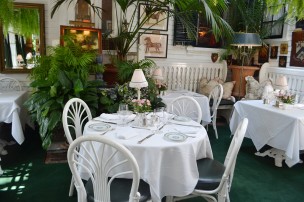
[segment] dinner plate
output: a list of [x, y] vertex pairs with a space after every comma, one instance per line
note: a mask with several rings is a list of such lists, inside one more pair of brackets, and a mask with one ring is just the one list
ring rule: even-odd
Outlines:
[[187, 136], [181, 133], [177, 132], [170, 132], [165, 134], [164, 135], [164, 139], [170, 141], [178, 142], [182, 142], [186, 140], [187, 138]]
[[106, 131], [110, 129], [111, 127], [111, 125], [104, 123], [93, 123], [95, 124], [90, 124], [88, 127], [94, 130], [99, 131]]
[[173, 118], [173, 120], [183, 122], [187, 122], [191, 120], [191, 118], [183, 116], [177, 116]]

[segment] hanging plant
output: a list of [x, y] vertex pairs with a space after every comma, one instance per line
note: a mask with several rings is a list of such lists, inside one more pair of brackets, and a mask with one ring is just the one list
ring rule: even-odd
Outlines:
[[0, 24], [2, 24], [4, 32], [4, 34], [7, 34], [8, 29], [10, 25], [14, 18], [14, 11], [13, 0], [1, 0], [0, 13], [1, 13], [0, 18]]
[[40, 30], [39, 13], [38, 9], [20, 8], [14, 10], [14, 19], [11, 23], [12, 28], [13, 26], [14, 31], [20, 35], [27, 37], [32, 37], [33, 33], [34, 35], [38, 35], [40, 34]]

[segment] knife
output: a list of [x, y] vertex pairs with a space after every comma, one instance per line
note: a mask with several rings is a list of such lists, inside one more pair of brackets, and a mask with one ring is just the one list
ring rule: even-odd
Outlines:
[[153, 136], [154, 135], [156, 134], [154, 133], [151, 134], [142, 139], [137, 142], [139, 144], [140, 144], [147, 139]]

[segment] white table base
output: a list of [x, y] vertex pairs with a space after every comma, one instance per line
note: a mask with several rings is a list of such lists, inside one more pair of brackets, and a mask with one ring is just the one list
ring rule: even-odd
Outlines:
[[[261, 153], [262, 152], [256, 152], [255, 155], [263, 157], [268, 156], [272, 158], [274, 158], [275, 162], [275, 166], [280, 167], [282, 167], [282, 163], [286, 158], [285, 151], [279, 149], [273, 148], [270, 149], [265, 151]], [[301, 159], [299, 163], [303, 163], [303, 162]]]

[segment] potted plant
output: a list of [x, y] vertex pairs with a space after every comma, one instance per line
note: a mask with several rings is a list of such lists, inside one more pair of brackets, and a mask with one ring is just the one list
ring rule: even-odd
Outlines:
[[66, 38], [66, 46], [61, 46], [51, 47], [49, 56], [41, 56], [41, 57], [30, 75], [31, 82], [30, 87], [33, 87], [33, 92], [25, 104], [33, 120], [38, 124], [43, 148], [47, 149], [50, 145], [52, 141], [52, 137], [58, 129], [62, 128], [61, 117], [62, 119], [62, 112], [66, 102], [71, 98], [76, 97], [83, 99], [89, 106], [93, 115], [95, 115], [98, 108], [98, 92], [97, 87], [102, 85], [100, 80], [96, 80], [90, 81], [88, 77], [91, 71], [99, 72], [103, 71], [103, 66], [99, 65], [95, 63], [97, 53], [90, 50], [84, 50], [81, 46]]

